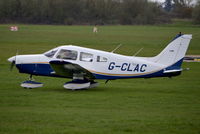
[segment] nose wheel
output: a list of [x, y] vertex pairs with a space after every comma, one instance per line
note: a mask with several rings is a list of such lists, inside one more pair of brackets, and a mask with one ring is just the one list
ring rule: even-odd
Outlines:
[[43, 87], [43, 83], [39, 82], [37, 82], [33, 79], [32, 75], [30, 75], [28, 80], [23, 82], [22, 82], [20, 86], [24, 88], [29, 89], [41, 87]]

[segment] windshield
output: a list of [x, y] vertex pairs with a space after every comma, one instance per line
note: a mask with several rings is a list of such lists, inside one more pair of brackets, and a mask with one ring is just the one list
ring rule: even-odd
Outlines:
[[54, 56], [58, 49], [53, 49], [49, 51], [43, 54], [46, 56], [52, 58]]

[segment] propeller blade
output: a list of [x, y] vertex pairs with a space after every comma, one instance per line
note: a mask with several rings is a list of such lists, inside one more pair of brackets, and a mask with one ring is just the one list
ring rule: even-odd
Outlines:
[[10, 66], [10, 71], [12, 71], [14, 66], [15, 66], [15, 61], [13, 61]]
[[15, 66], [17, 60], [18, 50], [16, 52], [16, 56], [15, 56], [13, 61], [11, 63], [10, 67], [10, 71], [12, 71], [14, 66]]

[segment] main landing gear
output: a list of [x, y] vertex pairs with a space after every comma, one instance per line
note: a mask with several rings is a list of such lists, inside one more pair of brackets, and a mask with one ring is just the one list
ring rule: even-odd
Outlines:
[[96, 87], [100, 84], [98, 83], [93, 81], [95, 80], [90, 80], [84, 77], [84, 75], [80, 73], [81, 74], [73, 74], [73, 80], [65, 83], [63, 87], [67, 89], [76, 90], [77, 90], [92, 88]]
[[97, 87], [99, 84], [98, 82], [94, 82], [93, 80], [81, 79], [73, 79], [72, 81], [68, 82], [65, 83], [63, 87], [67, 89], [76, 90], [85, 89]]

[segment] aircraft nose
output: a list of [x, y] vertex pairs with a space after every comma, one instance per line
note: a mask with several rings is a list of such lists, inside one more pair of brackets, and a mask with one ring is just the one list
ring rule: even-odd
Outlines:
[[9, 58], [8, 61], [12, 63], [14, 60], [15, 62], [15, 56], [13, 56]]

